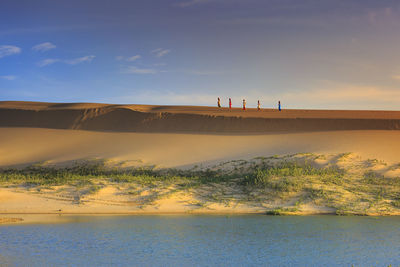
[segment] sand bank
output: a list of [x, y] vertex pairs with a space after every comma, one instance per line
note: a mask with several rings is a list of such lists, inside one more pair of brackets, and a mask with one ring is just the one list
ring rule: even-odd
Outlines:
[[[280, 112], [270, 109], [259, 111], [251, 109], [244, 112], [239, 109], [228, 110], [224, 108], [179, 106], [121, 105], [79, 103], [0, 102], [0, 168], [11, 167], [22, 168], [33, 164], [45, 166], [64, 166], [95, 159], [102, 160], [117, 167], [144, 167], [189, 169], [195, 167], [203, 170], [223, 162], [235, 160], [251, 161], [257, 158], [304, 153], [318, 154], [328, 157], [350, 152], [368, 162], [385, 162], [386, 166], [379, 169], [380, 175], [399, 176], [396, 165], [400, 160], [400, 111], [286, 110]], [[72, 188], [57, 189], [9, 187], [0, 189], [0, 213], [107, 214], [202, 213], [264, 213], [276, 207], [292, 207], [294, 202], [266, 202], [262, 205], [242, 202], [209, 202], [206, 209], [193, 194], [180, 193], [146, 206], [133, 202], [132, 197], [117, 185], [104, 181], [101, 190], [92, 195], [88, 195], [78, 203], [73, 199]], [[308, 203], [303, 205], [299, 214], [335, 213], [336, 209]], [[365, 171], [368, 164], [357, 163], [360, 171]], [[378, 214], [386, 214], [383, 210], [376, 209]], [[368, 214], [374, 214], [374, 209], [370, 209]], [[395, 210], [387, 214], [397, 214]]]

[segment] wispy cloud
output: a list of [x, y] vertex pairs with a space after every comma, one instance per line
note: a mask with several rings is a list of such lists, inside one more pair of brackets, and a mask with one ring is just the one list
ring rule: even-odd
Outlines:
[[158, 48], [151, 51], [152, 55], [153, 54], [157, 57], [162, 57], [167, 54], [171, 52], [169, 49]]
[[37, 63], [38, 66], [41, 67], [47, 66], [55, 63], [61, 61], [58, 59], [52, 59], [48, 58], [50, 59], [45, 59]]
[[3, 75], [5, 76], [0, 76], [0, 79], [3, 79], [11, 81], [12, 80], [14, 80], [18, 77], [11, 75]]
[[90, 62], [96, 57], [93, 55], [90, 55], [86, 56], [73, 59], [68, 60], [54, 59], [45, 59], [37, 63], [38, 66], [41, 67], [47, 66], [58, 62], [67, 64], [72, 65], [74, 65], [86, 62]]
[[148, 68], [138, 68], [134, 66], [131, 66], [127, 67], [123, 72], [123, 73], [130, 74], [156, 74], [158, 71], [156, 69]]
[[141, 56], [140, 55], [136, 55], [131, 57], [130, 57], [125, 60], [130, 61], [132, 61], [130, 62], [135, 61], [141, 58]]
[[32, 50], [40, 52], [44, 52], [49, 50], [57, 48], [55, 47], [57, 46], [49, 42], [45, 42], [40, 44], [39, 44], [32, 47]]
[[135, 61], [141, 58], [141, 55], [133, 55], [135, 56], [128, 57], [118, 56], [114, 58], [118, 61], [120, 61], [125, 60], [131, 62]]
[[12, 55], [21, 53], [21, 48], [20, 48], [16, 46], [10, 45], [4, 45], [0, 46], [0, 58], [1, 58]]
[[67, 64], [74, 65], [79, 64], [85, 62], [90, 62], [96, 57], [93, 55], [90, 55], [82, 57], [69, 60], [67, 60], [63, 61]]

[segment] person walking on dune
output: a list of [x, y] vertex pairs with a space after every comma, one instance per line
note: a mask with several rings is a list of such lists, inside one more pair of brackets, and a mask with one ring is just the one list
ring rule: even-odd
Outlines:
[[218, 96], [217, 102], [218, 108], [221, 108], [221, 104], [220, 99]]
[[260, 111], [261, 110], [260, 101], [259, 99], [257, 105], [257, 110]]
[[232, 102], [230, 97], [229, 99], [229, 110], [231, 110], [232, 106]]
[[278, 110], [281, 111], [281, 103], [282, 102], [278, 101]]
[[243, 99], [243, 110], [246, 110], [246, 101], [247, 100]]

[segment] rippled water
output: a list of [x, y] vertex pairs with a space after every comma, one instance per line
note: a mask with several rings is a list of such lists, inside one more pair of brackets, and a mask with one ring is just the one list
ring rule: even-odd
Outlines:
[[285, 266], [352, 266], [386, 266], [390, 264], [397, 267], [400, 263], [400, 217], [351, 217], [317, 216], [296, 217], [246, 216], [174, 216], [68, 216], [69, 223], [16, 225], [0, 226], [0, 262], [6, 265], [28, 266], [61, 266], [65, 265], [94, 266], [108, 266], [112, 265], [127, 266]]

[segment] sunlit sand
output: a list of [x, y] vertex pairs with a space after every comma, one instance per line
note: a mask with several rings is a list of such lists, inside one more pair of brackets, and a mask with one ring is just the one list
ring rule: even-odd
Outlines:
[[[251, 161], [258, 157], [271, 157], [306, 153], [326, 156], [350, 153], [362, 161], [373, 159], [386, 162], [387, 168], [377, 170], [383, 175], [396, 177], [397, 173], [391, 166], [397, 166], [400, 158], [400, 130], [400, 112], [386, 111], [282, 110], [284, 111], [248, 109], [244, 112], [239, 109], [231, 110], [205, 107], [86, 104], [61, 104], [26, 102], [0, 102], [0, 168], [22, 168], [32, 165], [64, 167], [82, 162], [101, 160], [111, 166], [123, 168], [141, 167], [154, 169], [175, 168], [186, 170], [195, 168], [205, 170], [222, 163], [237, 160]], [[78, 204], [73, 200], [73, 194], [67, 194], [68, 189], [64, 188], [61, 194], [54, 194], [59, 188], [51, 191], [10, 187], [1, 189], [0, 213], [185, 213], [189, 212], [212, 213], [261, 213], [275, 207], [291, 206], [288, 201], [274, 205], [268, 201], [263, 207], [247, 203], [209, 203], [203, 208], [195, 194], [175, 193], [150, 205], [140, 205], [122, 191], [117, 185], [103, 181], [103, 185], [95, 194], [84, 196], [85, 201]], [[308, 205], [302, 206], [302, 214], [334, 213], [335, 209], [326, 206]]]

